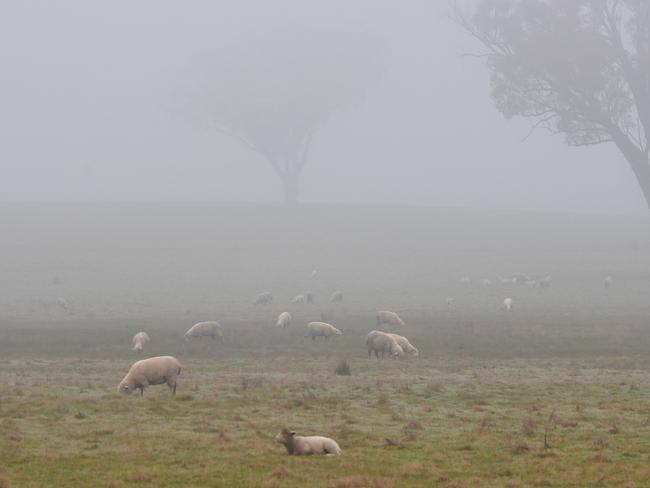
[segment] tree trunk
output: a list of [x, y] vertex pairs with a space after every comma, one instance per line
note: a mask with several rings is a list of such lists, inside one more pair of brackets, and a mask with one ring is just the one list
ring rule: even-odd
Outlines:
[[650, 159], [647, 157], [639, 157], [632, 160], [628, 159], [628, 162], [635, 175], [645, 198], [648, 208], [650, 208]]
[[295, 205], [298, 203], [299, 189], [299, 172], [295, 171], [281, 175], [284, 191], [284, 200], [286, 205]]

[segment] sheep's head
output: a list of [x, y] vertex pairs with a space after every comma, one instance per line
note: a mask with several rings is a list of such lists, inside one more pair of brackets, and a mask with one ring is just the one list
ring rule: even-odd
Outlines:
[[283, 428], [280, 433], [275, 436], [274, 441], [284, 445], [289, 453], [292, 454], [293, 452], [293, 443], [296, 432], [288, 430], [287, 428]]
[[118, 391], [119, 393], [127, 395], [132, 393], [134, 389], [134, 385], [133, 385], [126, 381], [122, 381], [118, 386]]
[[403, 348], [399, 345], [398, 344], [394, 344], [392, 348], [392, 355], [397, 358], [402, 357], [404, 356], [404, 352]]
[[141, 341], [138, 341], [133, 347], [133, 351], [138, 352], [142, 352], [143, 348], [143, 345]]
[[191, 337], [190, 331], [189, 331], [185, 333], [184, 336], [185, 341], [190, 341]]

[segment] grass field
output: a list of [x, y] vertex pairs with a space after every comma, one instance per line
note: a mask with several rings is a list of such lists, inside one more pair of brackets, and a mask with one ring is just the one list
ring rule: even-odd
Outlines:
[[[650, 486], [650, 227], [646, 219], [389, 207], [306, 207], [295, 211], [273, 207], [149, 206], [25, 206], [0, 206], [5, 229], [0, 251], [0, 487], [260, 486], [367, 487], [635, 487]], [[119, 396], [115, 388], [137, 356], [130, 351], [130, 338], [141, 329], [153, 337], [144, 355], [174, 354], [183, 364], [176, 397], [170, 397], [165, 387], [149, 387], [143, 398]], [[408, 324], [402, 332], [420, 349], [420, 358], [400, 361], [367, 359], [364, 341], [377, 309], [397, 310]], [[302, 433], [335, 437], [344, 451], [341, 457], [290, 457], [272, 439], [284, 425]], [[225, 331], [224, 343], [185, 343], [181, 336], [194, 322], [218, 318]], [[304, 338], [304, 324], [323, 315], [344, 331], [343, 337], [314, 343]], [[497, 284], [497, 276], [519, 271], [554, 278], [550, 289]], [[292, 328], [280, 331], [271, 328], [277, 314], [286, 308], [295, 316]], [[309, 289], [317, 295], [315, 305], [290, 305], [290, 298]], [[256, 294], [270, 289], [277, 299], [268, 308], [251, 305]], [[344, 303], [329, 304], [326, 297], [336, 288], [345, 291]], [[514, 297], [516, 309], [510, 314], [499, 309], [505, 295]], [[334, 372], [340, 360], [348, 360], [352, 374], [344, 377]], [[605, 291], [601, 279], [612, 274], [615, 285]], [[55, 305], [60, 295], [70, 303], [66, 311]], [[496, 282], [488, 288], [477, 283], [486, 276]], [[458, 283], [465, 274], [474, 280], [469, 286]], [[444, 304], [447, 297], [457, 298], [451, 310]]]

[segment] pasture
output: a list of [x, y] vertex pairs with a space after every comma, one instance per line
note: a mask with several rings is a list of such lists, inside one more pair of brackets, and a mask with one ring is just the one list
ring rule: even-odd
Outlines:
[[[0, 487], [258, 486], [263, 487], [516, 487], [648, 486], [650, 468], [650, 230], [647, 219], [399, 207], [307, 206], [296, 209], [266, 206], [153, 205], [3, 205], [0, 209], [4, 230], [0, 250]], [[134, 360], [163, 353], [177, 356], [183, 365], [175, 398], [163, 387], [149, 387], [143, 396], [119, 396], [115, 388]], [[407, 324], [402, 331], [420, 349], [420, 358], [397, 361], [368, 359], [364, 341], [378, 309], [396, 310]], [[272, 439], [284, 425], [303, 434], [333, 436], [344, 450], [341, 457], [291, 457]], [[224, 341], [183, 342], [183, 334], [194, 322], [217, 319], [224, 329]], [[304, 337], [306, 323], [323, 317], [344, 331], [344, 336], [314, 343]], [[553, 276], [549, 289], [499, 283], [498, 277], [519, 271], [538, 278]], [[142, 329], [152, 338], [141, 357], [130, 350], [131, 336]], [[290, 310], [294, 322], [287, 331], [272, 328], [279, 311]], [[309, 290], [315, 292], [316, 304], [290, 304], [291, 297]], [[253, 306], [257, 294], [268, 289], [276, 297], [270, 306]], [[344, 302], [330, 305], [327, 297], [337, 288], [344, 291]], [[350, 363], [351, 376], [335, 373], [341, 360]], [[513, 312], [499, 308], [507, 295], [514, 299]], [[604, 289], [604, 276], [613, 275], [613, 287]], [[68, 309], [57, 306], [57, 297], [66, 297]], [[482, 278], [492, 279], [493, 286], [481, 286]]]

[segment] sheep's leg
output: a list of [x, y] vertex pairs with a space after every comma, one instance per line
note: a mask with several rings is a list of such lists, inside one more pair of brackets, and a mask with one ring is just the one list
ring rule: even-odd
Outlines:
[[370, 359], [372, 355], [372, 350], [370, 349], [368, 349], [368, 358]]
[[143, 396], [144, 388], [144, 386], [142, 386], [140, 387], [141, 393], [141, 397]]

